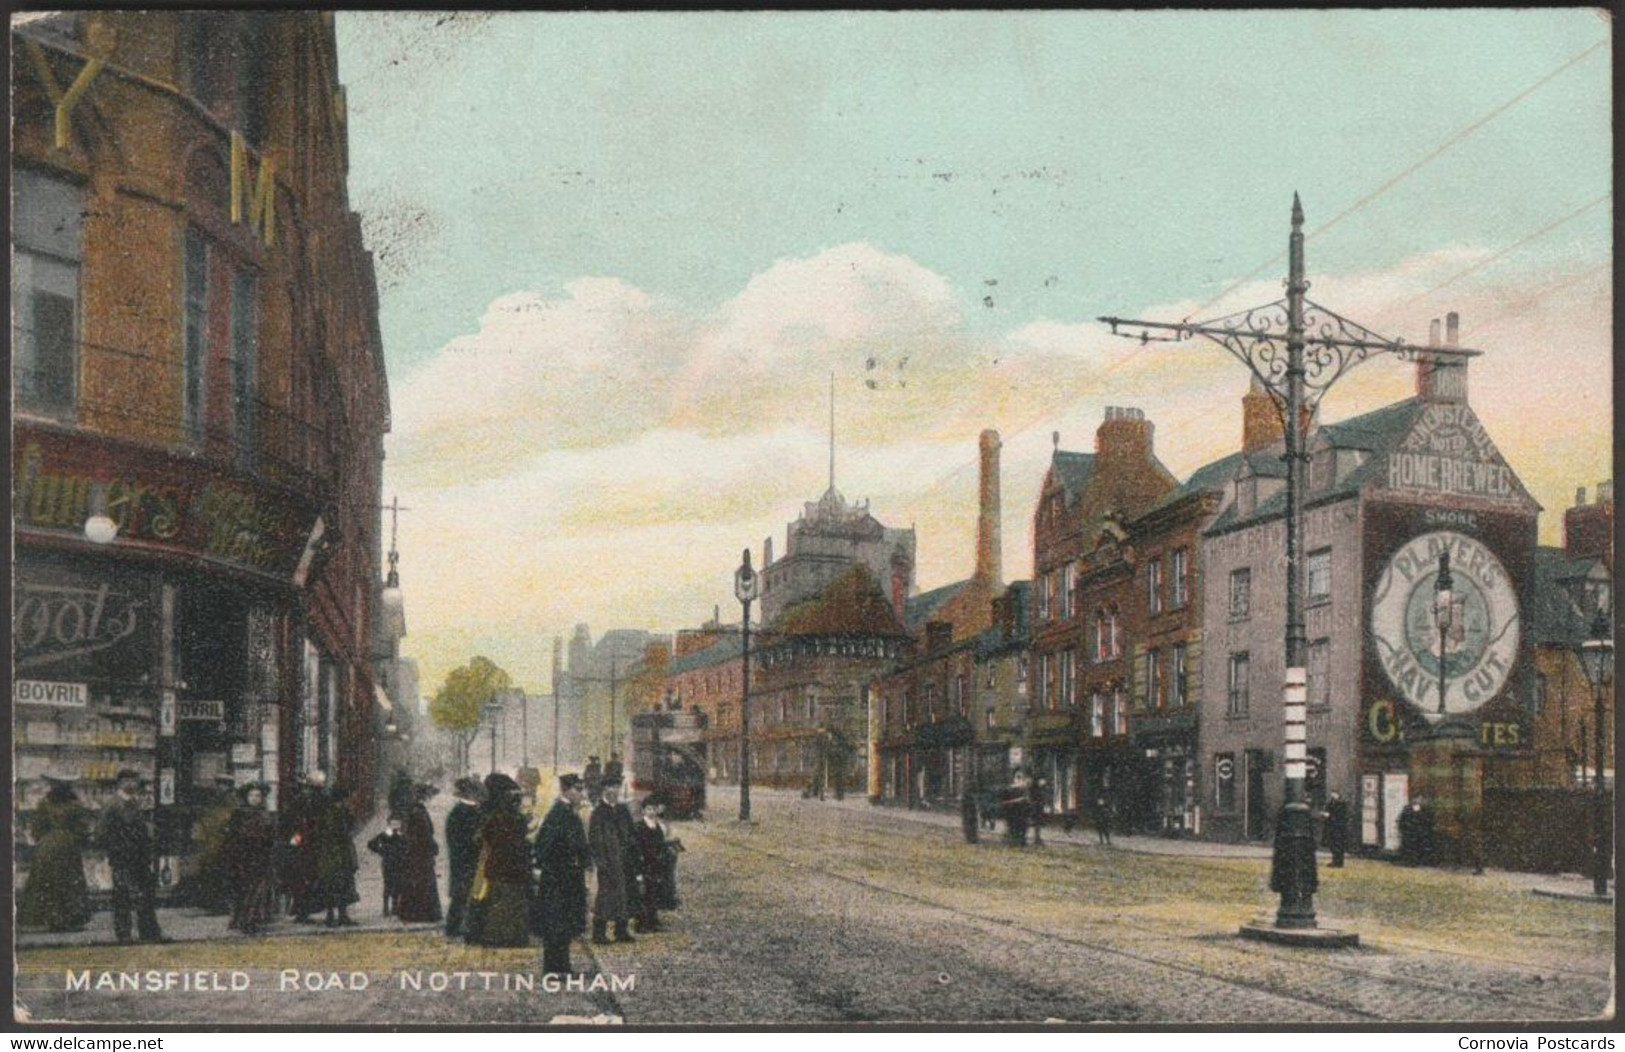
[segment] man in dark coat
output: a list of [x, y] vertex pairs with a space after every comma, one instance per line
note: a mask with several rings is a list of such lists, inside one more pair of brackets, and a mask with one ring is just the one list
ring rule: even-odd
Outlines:
[[979, 839], [979, 822], [977, 794], [972, 787], [967, 786], [962, 795], [961, 802], [961, 813], [963, 832], [964, 837], [967, 843], [977, 843]]
[[368, 850], [380, 856], [383, 890], [383, 901], [382, 916], [394, 916], [400, 895], [401, 879], [407, 847], [407, 842], [401, 818], [392, 815], [387, 821], [386, 828], [366, 843]]
[[320, 905], [326, 912], [325, 923], [327, 927], [356, 926], [348, 914], [348, 907], [358, 900], [355, 876], [360, 864], [354, 842], [354, 815], [350, 808], [351, 789], [347, 786], [337, 786], [331, 794], [316, 823], [315, 832], [316, 874]]
[[1033, 837], [1033, 846], [1044, 846], [1041, 830], [1043, 819], [1049, 796], [1047, 780], [1035, 774], [1031, 779], [1027, 787], [1030, 801], [1029, 814]]
[[999, 810], [1006, 824], [1005, 841], [1012, 846], [1026, 846], [1026, 837], [1031, 804], [1025, 776], [1019, 773], [1014, 776], [1012, 784], [1000, 793]]
[[635, 942], [628, 929], [632, 906], [631, 899], [634, 890], [631, 884], [635, 871], [632, 855], [632, 820], [629, 812], [619, 802], [620, 783], [606, 781], [601, 785], [599, 802], [591, 812], [588, 835], [597, 882], [597, 889], [593, 907], [592, 936], [594, 944], [607, 944], [606, 930], [613, 923], [615, 942]]
[[1331, 868], [1343, 868], [1348, 842], [1349, 812], [1347, 802], [1343, 800], [1338, 792], [1332, 791], [1325, 804], [1325, 827], [1326, 845], [1332, 856]]
[[105, 851], [112, 872], [114, 928], [119, 943], [131, 943], [131, 912], [135, 913], [137, 933], [141, 942], [167, 942], [160, 929], [155, 908], [154, 839], [138, 794], [143, 781], [139, 771], [127, 769], [119, 771], [117, 796], [104, 808], [97, 843]]
[[457, 800], [445, 821], [445, 841], [448, 853], [449, 895], [445, 931], [448, 936], [454, 937], [462, 934], [469, 898], [479, 861], [478, 831], [482, 820], [480, 809], [482, 794], [478, 781], [466, 777], [458, 779], [454, 785], [454, 794]]
[[586, 870], [592, 865], [586, 830], [577, 812], [583, 798], [583, 781], [576, 774], [565, 774], [559, 780], [559, 796], [542, 823], [534, 845], [534, 863], [539, 872], [539, 884], [537, 925], [543, 944], [542, 971], [547, 974], [566, 975], [573, 973], [570, 957], [570, 942], [586, 932], [587, 901]]

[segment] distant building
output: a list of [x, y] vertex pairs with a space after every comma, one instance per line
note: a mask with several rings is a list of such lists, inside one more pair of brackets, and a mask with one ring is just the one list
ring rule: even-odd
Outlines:
[[[637, 629], [610, 629], [594, 643], [588, 625], [577, 624], [569, 646], [569, 666], [560, 683], [561, 699], [567, 699], [577, 747], [568, 762], [583, 763], [591, 756], [597, 755], [602, 763], [614, 756], [626, 757], [631, 707], [628, 694], [632, 679], [651, 644], [671, 648], [671, 637]], [[561, 759], [566, 755], [561, 746]]]

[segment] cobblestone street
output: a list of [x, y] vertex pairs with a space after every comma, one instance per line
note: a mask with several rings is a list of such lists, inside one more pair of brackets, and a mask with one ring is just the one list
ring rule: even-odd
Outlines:
[[[1295, 950], [1242, 941], [1234, 934], [1241, 921], [1273, 910], [1265, 857], [1255, 848], [1187, 848], [1189, 855], [1103, 847], [1053, 834], [1047, 848], [1012, 849], [992, 841], [967, 846], [951, 823], [913, 815], [759, 791], [751, 827], [738, 826], [733, 795], [714, 791], [709, 820], [675, 827], [686, 846], [680, 877], [682, 904], [662, 933], [595, 950], [599, 971], [635, 978], [631, 990], [552, 994], [504, 987], [510, 975], [536, 975], [536, 950], [480, 951], [448, 944], [435, 932], [400, 932], [147, 947], [62, 947], [21, 952], [21, 999], [40, 1018], [141, 1017], [177, 1021], [535, 1022], [619, 1017], [632, 1024], [912, 1021], [1064, 1021], [1138, 1024], [1579, 1021], [1604, 1014], [1610, 993], [1611, 907], [1533, 896], [1529, 877], [1403, 868], [1356, 858], [1343, 871], [1323, 869], [1318, 905], [1323, 924], [1359, 931], [1360, 950]], [[247, 969], [254, 989], [238, 993], [105, 993], [64, 990], [67, 969]], [[295, 994], [277, 989], [282, 969], [368, 973], [368, 989]], [[443, 991], [402, 989], [401, 972], [452, 975]], [[490, 991], [477, 976], [481, 971], [498, 974]]]

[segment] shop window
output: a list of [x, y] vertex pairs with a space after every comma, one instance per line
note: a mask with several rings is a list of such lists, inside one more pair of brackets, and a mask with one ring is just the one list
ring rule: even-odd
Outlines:
[[1251, 581], [1250, 568], [1242, 568], [1231, 571], [1229, 578], [1229, 616], [1231, 620], [1243, 620], [1250, 616]]
[[1234, 753], [1215, 753], [1214, 762], [1214, 770], [1215, 788], [1214, 805], [1216, 812], [1229, 813], [1236, 809], [1236, 775]]
[[79, 186], [31, 169], [13, 169], [13, 369], [16, 406], [21, 411], [71, 419], [76, 407], [78, 362], [78, 321], [82, 238], [83, 192]]

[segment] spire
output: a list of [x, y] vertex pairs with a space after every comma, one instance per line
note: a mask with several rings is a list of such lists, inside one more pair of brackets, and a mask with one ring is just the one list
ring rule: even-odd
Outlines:
[[1300, 199], [1298, 194], [1295, 190], [1294, 194], [1291, 221], [1294, 228], [1301, 228], [1304, 217]]
[[830, 374], [830, 441], [829, 464], [829, 488], [832, 493], [835, 489], [835, 375], [833, 370]]

